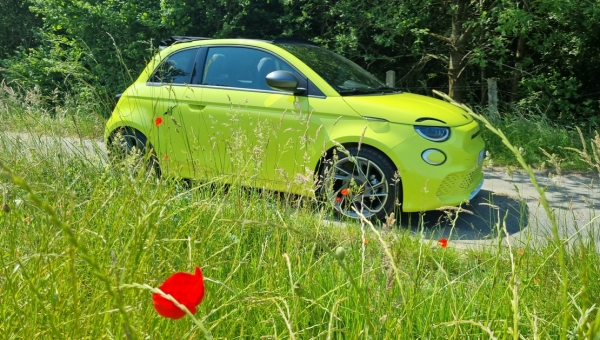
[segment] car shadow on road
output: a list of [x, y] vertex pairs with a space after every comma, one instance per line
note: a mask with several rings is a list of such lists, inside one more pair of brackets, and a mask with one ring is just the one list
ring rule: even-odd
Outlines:
[[423, 213], [402, 213], [397, 219], [397, 223], [400, 227], [408, 229], [415, 233], [422, 233], [426, 239], [435, 239], [444, 238], [456, 240], [485, 240], [497, 237], [499, 232], [498, 225], [502, 226], [505, 220], [507, 232], [512, 235], [527, 228], [529, 217], [529, 210], [524, 201], [485, 190], [481, 190], [479, 194], [467, 205], [463, 205], [460, 212], [451, 208], [441, 211], [430, 211]]

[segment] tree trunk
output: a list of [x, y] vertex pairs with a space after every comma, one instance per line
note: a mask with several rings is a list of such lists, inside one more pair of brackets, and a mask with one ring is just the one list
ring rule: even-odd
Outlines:
[[[468, 63], [469, 55], [468, 45], [472, 35], [477, 27], [481, 24], [471, 20], [471, 24], [466, 26], [463, 23], [468, 22], [474, 11], [473, 6], [478, 6], [471, 0], [450, 0], [450, 6], [444, 6], [445, 9], [452, 12], [451, 33], [449, 37], [431, 32], [429, 34], [437, 39], [442, 41], [448, 46], [450, 54], [447, 68], [448, 72], [448, 80], [449, 86], [448, 95], [458, 102], [464, 101], [467, 93], [467, 73], [466, 71]], [[482, 10], [486, 0], [480, 0], [479, 7]]]
[[485, 103], [486, 98], [487, 94], [486, 77], [485, 67], [481, 66], [480, 69], [480, 96], [481, 98], [480, 105], [484, 105]]
[[467, 85], [466, 78], [463, 71], [464, 71], [466, 64], [464, 60], [464, 52], [459, 50], [455, 50], [450, 52], [450, 58], [448, 70], [449, 82], [449, 96], [453, 98], [456, 102], [462, 102], [464, 99]]
[[452, 25], [451, 34], [449, 39], [450, 43], [450, 54], [448, 70], [449, 84], [449, 96], [458, 102], [464, 101], [467, 85], [465, 68], [466, 70], [467, 61], [465, 57], [467, 53], [467, 44], [473, 32], [474, 26], [466, 28], [462, 26], [468, 16], [469, 6], [469, 0], [452, 0], [452, 6], [454, 9], [452, 16]]
[[513, 74], [512, 86], [511, 97], [511, 102], [516, 102], [518, 99], [518, 86], [522, 76], [522, 61], [524, 57], [525, 49], [526, 45], [526, 41], [523, 35], [519, 35], [517, 49], [515, 56], [515, 64]]

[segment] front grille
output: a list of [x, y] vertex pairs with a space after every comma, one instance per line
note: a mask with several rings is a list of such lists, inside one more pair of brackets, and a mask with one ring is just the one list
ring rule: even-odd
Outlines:
[[436, 197], [442, 197], [447, 195], [452, 196], [457, 194], [463, 192], [472, 186], [474, 182], [478, 180], [477, 178], [479, 169], [477, 168], [466, 172], [450, 174], [442, 181], [436, 193]]
[[462, 180], [460, 184], [460, 188], [465, 189], [470, 187], [473, 183], [474, 178], [474, 174], [475, 170], [467, 174]]
[[443, 196], [451, 192], [454, 188], [459, 180], [458, 176], [454, 174], [451, 174], [446, 177], [442, 182], [439, 187], [436, 194], [438, 196]]

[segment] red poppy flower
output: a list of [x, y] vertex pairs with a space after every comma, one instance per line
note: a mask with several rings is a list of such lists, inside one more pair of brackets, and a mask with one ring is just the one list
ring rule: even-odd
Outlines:
[[164, 156], [164, 159], [169, 159], [169, 157], [166, 153]]
[[448, 243], [448, 240], [444, 238], [442, 238], [438, 240], [438, 244], [443, 248], [446, 248]]
[[336, 197], [335, 201], [336, 203], [340, 203], [341, 201], [341, 197]]
[[161, 117], [157, 117], [155, 120], [155, 124], [157, 127], [163, 123], [163, 119]]
[[349, 189], [344, 189], [339, 192], [343, 195], [348, 195], [349, 193]]
[[[181, 304], [185, 306], [192, 314], [196, 314], [196, 307], [202, 300], [204, 296], [204, 283], [202, 274], [200, 268], [196, 267], [194, 274], [178, 272], [166, 279], [158, 288], [166, 294], [170, 295]], [[154, 307], [158, 314], [164, 317], [174, 319], [179, 319], [185, 316], [185, 312], [178, 307], [172, 302], [166, 299], [159, 294], [156, 293], [152, 295]]]

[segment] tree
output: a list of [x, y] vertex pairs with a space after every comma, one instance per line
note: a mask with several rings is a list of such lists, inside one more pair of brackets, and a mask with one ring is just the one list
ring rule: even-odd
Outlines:
[[35, 45], [35, 37], [36, 29], [42, 26], [41, 20], [29, 11], [29, 2], [26, 0], [0, 0], [0, 6], [3, 12], [0, 22], [0, 60], [7, 57], [20, 47], [26, 49]]

